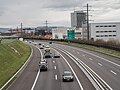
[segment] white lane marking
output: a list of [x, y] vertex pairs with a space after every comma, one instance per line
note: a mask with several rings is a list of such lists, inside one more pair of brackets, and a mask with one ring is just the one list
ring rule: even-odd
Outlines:
[[55, 61], [52, 62], [55, 63]]
[[90, 58], [88, 59], [92, 60], [94, 59]]
[[34, 90], [34, 88], [38, 79], [40, 72], [40, 68], [37, 74], [36, 78], [31, 89], [32, 90]]
[[56, 69], [56, 66], [54, 66], [54, 69]]
[[78, 52], [77, 52], [78, 54], [80, 53]]
[[116, 75], [117, 75], [117, 73], [111, 70], [110, 72]]
[[108, 62], [113, 64], [119, 67], [120, 67], [120, 64], [115, 63], [109, 60], [99, 56], [92, 53], [91, 53], [81, 50], [80, 49], [71, 47], [72, 48], [83, 52], [96, 57]]
[[[90, 74], [92, 76], [90, 72], [89, 74], [83, 69], [84, 68], [77, 63], [77, 62], [79, 59], [77, 57], [75, 61], [70, 55], [71, 58], [79, 67], [85, 74], [89, 79], [97, 90], [99, 90], [99, 88], [93, 80], [89, 75]], [[94, 80], [97, 82], [97, 80], [95, 78]], [[64, 51], [61, 52], [66, 53]], [[68, 55], [68, 54], [67, 53], [67, 55]], [[77, 60], [77, 61], [76, 62], [76, 60]], [[93, 78], [94, 78], [94, 77], [93, 76]]]
[[81, 89], [82, 90], [84, 90], [81, 84], [81, 83], [78, 78], [72, 67], [64, 57], [62, 54], [60, 54], [64, 60], [68, 65], [72, 71], [79, 85]]
[[[107, 88], [108, 86], [110, 90], [113, 90], [102, 78], [89, 67], [84, 63], [83, 64], [82, 60], [79, 59], [67, 51], [65, 49], [65, 51], [71, 55], [70, 57], [72, 56], [73, 57], [77, 59], [75, 60], [72, 58], [70, 59], [73, 59], [73, 61], [77, 62], [76, 61], [77, 60], [85, 69], [85, 66], [91, 70], [101, 81], [107, 85]], [[95, 83], [91, 81], [96, 89], [99, 90], [99, 89], [100, 88], [95, 85], [96, 83]], [[100, 84], [96, 79], [94, 79], [97, 83], [98, 84], [99, 84], [99, 85], [102, 89], [103, 90], [104, 90], [102, 86]], [[81, 69], [83, 68], [79, 65], [77, 64], [79, 63], [76, 63]], [[65, 53], [65, 52], [59, 49], [61, 51], [64, 53]], [[93, 79], [94, 78], [95, 77], [91, 75]], [[89, 72], [87, 69], [86, 70]], [[89, 74], [91, 74], [90, 72]], [[89, 76], [88, 78], [90, 78]], [[67, 53], [67, 55], [68, 55], [68, 54]], [[79, 60], [80, 61], [78, 61], [78, 60]], [[84, 69], [83, 70], [84, 72]], [[87, 74], [88, 74], [88, 73], [87, 72]]]
[[[32, 90], [34, 90], [34, 88], [37, 82], [38, 78], [40, 74], [40, 68], [39, 70], [36, 77], [31, 89]], [[36, 49], [37, 47], [40, 52], [41, 54], [41, 61], [43, 59], [43, 55], [41, 50], [36, 46]]]
[[57, 75], [55, 75], [55, 80], [57, 80]]
[[98, 63], [98, 65], [103, 66], [101, 63]]

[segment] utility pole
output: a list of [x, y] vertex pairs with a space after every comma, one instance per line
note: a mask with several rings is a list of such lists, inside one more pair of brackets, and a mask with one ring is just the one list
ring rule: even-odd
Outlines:
[[46, 31], [47, 33], [48, 25], [48, 21], [46, 19], [45, 23], [46, 27]]
[[21, 37], [23, 37], [23, 33], [22, 22], [21, 25]]
[[10, 30], [12, 36], [12, 27]]
[[89, 7], [87, 3], [87, 38], [89, 41]]
[[90, 35], [89, 37], [90, 33], [89, 26], [89, 21], [93, 21], [91, 20], [89, 20], [89, 15], [90, 17], [89, 12], [89, 11], [93, 11], [88, 9], [90, 8], [88, 7], [92, 7], [87, 4], [88, 5], [84, 7], [87, 7], [87, 10], [83, 10], [88, 12], [85, 13], [87, 14], [86, 17], [86, 21], [87, 27], [86, 25], [87, 31], [87, 40], [91, 39], [90, 38]]

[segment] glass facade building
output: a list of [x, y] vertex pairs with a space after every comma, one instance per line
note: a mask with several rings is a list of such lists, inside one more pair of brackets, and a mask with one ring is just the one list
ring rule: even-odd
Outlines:
[[86, 13], [82, 11], [74, 11], [74, 13], [71, 13], [71, 27], [75, 27], [82, 28], [82, 25], [86, 23]]

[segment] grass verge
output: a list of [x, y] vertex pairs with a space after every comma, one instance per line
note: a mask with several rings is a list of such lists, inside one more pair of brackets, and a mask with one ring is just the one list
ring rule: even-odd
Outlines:
[[[0, 87], [2, 87], [5, 83], [7, 81], [13, 76], [18, 69], [22, 66], [29, 56], [30, 54], [30, 47], [25, 44], [22, 42], [18, 40], [2, 40], [2, 43], [0, 45]], [[19, 54], [14, 51], [17, 50], [15, 51], [19, 52]], [[11, 49], [14, 48], [15, 50]]]

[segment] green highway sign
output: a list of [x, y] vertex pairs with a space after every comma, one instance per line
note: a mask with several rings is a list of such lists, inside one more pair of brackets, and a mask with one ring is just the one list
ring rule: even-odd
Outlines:
[[71, 29], [69, 30], [67, 30], [67, 40], [74, 40], [75, 36], [75, 30]]

